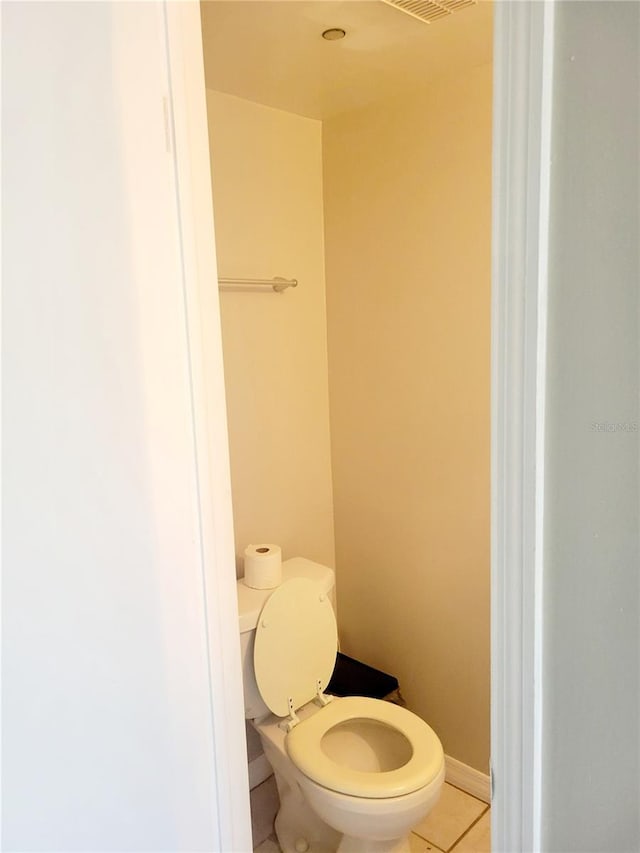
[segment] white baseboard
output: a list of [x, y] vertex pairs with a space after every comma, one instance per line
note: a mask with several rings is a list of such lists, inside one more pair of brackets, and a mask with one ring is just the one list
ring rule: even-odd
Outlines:
[[490, 777], [450, 756], [445, 756], [446, 781], [452, 785], [481, 800], [489, 804], [491, 800], [490, 789]]
[[249, 762], [248, 768], [249, 770], [249, 786], [251, 790], [259, 785], [272, 775], [273, 771], [264, 753], [261, 753]]

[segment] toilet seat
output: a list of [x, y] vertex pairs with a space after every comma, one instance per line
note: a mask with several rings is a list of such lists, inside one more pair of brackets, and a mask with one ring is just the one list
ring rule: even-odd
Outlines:
[[[441, 743], [433, 730], [418, 716], [390, 702], [362, 697], [343, 697], [334, 701], [297, 725], [286, 737], [286, 748], [290, 759], [305, 776], [323, 787], [336, 792], [366, 798], [392, 798], [413, 792], [426, 786], [435, 779], [441, 771], [444, 760]], [[404, 765], [394, 770], [374, 772], [362, 772], [338, 763], [328, 756], [323, 748], [322, 739], [332, 729], [342, 722], [361, 720], [387, 725], [408, 739], [413, 754]]]

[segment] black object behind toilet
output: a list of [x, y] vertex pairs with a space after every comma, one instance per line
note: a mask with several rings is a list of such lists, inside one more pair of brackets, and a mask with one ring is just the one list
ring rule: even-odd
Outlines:
[[374, 668], [338, 651], [334, 670], [326, 690], [328, 694], [342, 697], [347, 696], [360, 696], [387, 700], [401, 705], [405, 704], [399, 693], [399, 684], [397, 678]]

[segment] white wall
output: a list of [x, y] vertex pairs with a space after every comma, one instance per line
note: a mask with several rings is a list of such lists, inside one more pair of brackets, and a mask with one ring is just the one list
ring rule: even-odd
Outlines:
[[220, 295], [229, 428], [234, 519], [238, 573], [243, 574], [242, 555], [247, 544], [263, 541], [280, 543], [285, 558], [301, 555], [334, 567], [333, 505], [330, 460], [323, 232], [321, 122], [207, 90], [217, 254], [221, 277], [271, 278], [277, 275], [300, 280], [298, 287], [282, 293], [224, 292]]
[[[167, 148], [163, 99], [168, 93], [164, 20], [161, 4], [4, 4], [2, 9], [3, 115], [3, 662], [2, 847], [14, 851], [169, 851], [222, 849], [218, 805], [227, 794], [217, 787], [204, 591], [202, 531], [195, 458], [193, 405], [172, 154]], [[226, 700], [232, 707], [234, 684], [229, 680]], [[216, 667], [224, 655], [215, 641]], [[219, 550], [223, 554], [224, 531], [218, 530]]]
[[330, 398], [340, 633], [344, 651], [398, 676], [408, 706], [430, 723], [441, 737], [446, 753], [486, 774], [489, 756], [489, 400], [491, 186], [491, 67], [486, 66], [466, 75], [436, 82], [427, 90], [390, 103], [384, 102], [328, 120], [323, 127]]
[[640, 652], [639, 449], [639, 355], [640, 113], [640, 7], [637, 3], [589, 2], [556, 4], [550, 248], [544, 595], [543, 848], [546, 852], [629, 851], [640, 849]]

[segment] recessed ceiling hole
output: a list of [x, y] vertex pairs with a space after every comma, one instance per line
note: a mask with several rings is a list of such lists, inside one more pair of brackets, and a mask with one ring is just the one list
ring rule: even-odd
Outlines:
[[331, 28], [326, 30], [322, 33], [322, 37], [326, 40], [332, 41], [335, 40], [340, 40], [346, 36], [346, 31], [340, 28]]

